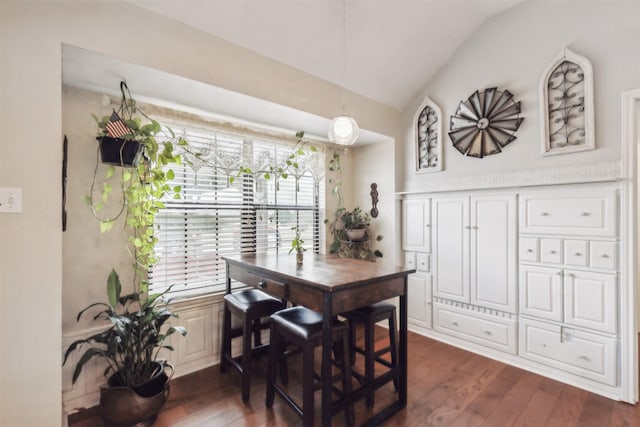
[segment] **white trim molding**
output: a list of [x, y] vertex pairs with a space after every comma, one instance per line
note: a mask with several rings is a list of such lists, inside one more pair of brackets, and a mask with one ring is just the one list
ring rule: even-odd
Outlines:
[[554, 59], [544, 72], [540, 81], [540, 101], [542, 133], [542, 152], [544, 156], [571, 153], [595, 149], [594, 124], [594, 98], [593, 73], [590, 61], [565, 47]]
[[638, 352], [637, 339], [640, 328], [638, 314], [640, 307], [639, 295], [637, 286], [638, 280], [638, 265], [640, 258], [638, 247], [638, 148], [640, 142], [640, 89], [622, 93], [621, 121], [622, 129], [622, 167], [624, 184], [622, 188], [623, 194], [621, 208], [622, 217], [620, 234], [629, 238], [623, 240], [624, 247], [620, 248], [624, 256], [621, 260], [621, 283], [625, 284], [621, 289], [621, 307], [620, 318], [624, 320], [621, 326], [621, 359], [622, 385], [622, 400], [635, 404], [639, 399], [638, 368]]
[[418, 173], [433, 172], [438, 172], [443, 170], [443, 127], [442, 122], [443, 118], [441, 108], [436, 104], [427, 96], [421, 104], [414, 116], [413, 122], [415, 166]]

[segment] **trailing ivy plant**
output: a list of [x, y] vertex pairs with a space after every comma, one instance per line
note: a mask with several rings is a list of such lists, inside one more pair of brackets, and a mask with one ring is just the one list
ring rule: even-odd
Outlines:
[[[183, 163], [177, 147], [188, 147], [187, 141], [177, 136], [169, 129], [170, 139], [159, 140], [158, 136], [162, 129], [159, 123], [145, 115], [138, 107], [134, 99], [125, 95], [123, 89], [123, 97], [119, 112], [122, 120], [130, 132], [121, 138], [136, 141], [142, 146], [142, 160], [135, 166], [121, 166], [121, 171], [117, 171], [115, 166], [109, 165], [106, 170], [105, 179], [98, 193], [97, 180], [98, 163], [97, 162], [90, 193], [87, 199], [94, 215], [99, 221], [101, 233], [111, 230], [116, 220], [125, 214], [125, 232], [128, 242], [128, 249], [136, 265], [136, 278], [138, 270], [146, 271], [157, 261], [154, 249], [157, 242], [153, 227], [155, 215], [164, 207], [163, 200], [167, 197], [180, 198], [181, 187], [169, 185], [175, 175], [173, 169], [166, 169], [167, 165]], [[113, 189], [112, 178], [119, 173], [119, 183], [122, 193], [119, 207], [114, 215], [109, 216], [102, 214], [105, 205], [111, 202]], [[98, 136], [105, 136], [107, 124], [111, 121], [110, 116], [105, 116], [100, 119], [94, 115], [98, 129]]]
[[256, 177], [261, 177], [267, 180], [274, 179], [287, 179], [290, 175], [294, 175], [300, 168], [300, 158], [307, 156], [317, 152], [317, 148], [304, 140], [305, 131], [297, 131], [295, 135], [296, 142], [288, 155], [273, 164], [261, 165], [262, 169], [255, 169], [246, 163], [242, 162], [233, 169], [228, 169], [226, 166], [217, 164], [198, 151], [187, 145], [182, 150], [190, 155], [185, 157], [185, 162], [190, 164], [189, 157], [196, 158], [201, 165], [206, 165], [215, 169], [220, 172], [226, 173], [229, 184], [233, 184], [235, 179], [247, 175]]

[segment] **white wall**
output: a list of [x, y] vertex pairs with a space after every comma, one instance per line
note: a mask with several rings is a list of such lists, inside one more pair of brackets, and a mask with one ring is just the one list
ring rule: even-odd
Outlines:
[[[97, 158], [98, 145], [95, 140], [96, 126], [91, 114], [101, 117], [111, 112], [111, 107], [105, 107], [100, 104], [100, 94], [64, 86], [62, 92], [62, 109], [63, 131], [68, 138], [68, 157], [66, 202], [67, 210], [67, 227], [63, 235], [62, 260], [63, 264], [62, 279], [62, 332], [66, 334], [97, 326], [90, 315], [83, 317], [80, 322], [76, 322], [76, 314], [91, 303], [105, 300], [106, 292], [106, 279], [112, 268], [118, 272], [124, 288], [123, 292], [132, 292], [133, 262], [125, 247], [126, 237], [123, 233], [124, 225], [124, 214], [115, 224], [109, 233], [101, 233], [99, 223], [94, 217], [84, 198], [89, 195], [94, 173], [97, 164], [95, 198], [99, 201], [106, 168]], [[117, 215], [121, 205], [115, 203], [122, 200], [119, 183], [121, 168], [116, 168], [116, 174], [110, 181], [114, 189], [109, 199], [114, 203], [108, 203], [104, 210], [96, 213], [102, 218], [112, 218]]]
[[[403, 113], [404, 144], [399, 144], [397, 167], [399, 191], [427, 191], [475, 186], [523, 185], [546, 182], [557, 175], [578, 176], [619, 173], [620, 147], [620, 93], [640, 86], [640, 1], [538, 1], [523, 3], [490, 20], [481, 27], [413, 100], [411, 104]], [[595, 132], [596, 150], [574, 154], [543, 157], [541, 153], [541, 129], [539, 109], [539, 81], [545, 69], [565, 46], [589, 59], [593, 65], [595, 92]], [[496, 86], [511, 91], [522, 104], [524, 121], [517, 133], [517, 138], [500, 153], [480, 159], [463, 156], [452, 145], [448, 135], [450, 116], [454, 114], [459, 102], [467, 99], [474, 91]], [[444, 172], [416, 175], [413, 136], [411, 132], [413, 116], [426, 95], [441, 107], [443, 114]], [[543, 170], [534, 174], [533, 169]]]
[[379, 235], [384, 238], [379, 242], [373, 241], [369, 242], [372, 250], [379, 249], [383, 255], [379, 262], [397, 264], [395, 257], [396, 239], [395, 224], [399, 219], [395, 204], [394, 154], [394, 141], [387, 142], [360, 147], [354, 150], [356, 159], [353, 178], [353, 206], [360, 206], [364, 212], [370, 212], [372, 207], [371, 194], [371, 183], [376, 183], [379, 201], [377, 207], [379, 214], [377, 218], [372, 218], [371, 222], [372, 236]]
[[[0, 215], [0, 337], [3, 344], [0, 371], [0, 426], [53, 426], [61, 419], [62, 280], [63, 276], [61, 217], [62, 99], [61, 76], [61, 44], [68, 44], [271, 101], [325, 117], [332, 117], [340, 106], [334, 103], [342, 94], [338, 87], [170, 20], [154, 15], [123, 2], [18, 2], [2, 1], [0, 5], [0, 153], [0, 185], [23, 187], [23, 214]], [[393, 136], [400, 116], [396, 111], [361, 97], [353, 97], [350, 104], [362, 127]], [[72, 286], [104, 286], [104, 271], [101, 267], [93, 281]], [[86, 120], [84, 112], [79, 120]]]

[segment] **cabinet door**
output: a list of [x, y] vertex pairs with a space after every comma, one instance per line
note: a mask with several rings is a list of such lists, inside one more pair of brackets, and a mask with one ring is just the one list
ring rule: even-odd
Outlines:
[[497, 196], [471, 197], [471, 223], [470, 240], [471, 244], [470, 259], [470, 293], [471, 303], [485, 307], [515, 313], [517, 285], [516, 266], [517, 243], [516, 234], [516, 195], [495, 195]]
[[432, 269], [434, 276], [434, 295], [444, 298], [469, 303], [469, 233], [470, 229], [469, 220], [469, 198], [437, 198], [432, 199], [433, 213], [433, 228], [434, 248]]
[[560, 269], [532, 266], [523, 264], [520, 267], [520, 279], [519, 284], [520, 296], [519, 301], [521, 314], [533, 316], [544, 319], [559, 321], [563, 320], [562, 304], [563, 271]]
[[612, 274], [597, 273], [584, 271], [566, 270], [564, 280], [565, 324], [579, 326], [611, 333], [616, 333], [617, 295], [616, 276]]
[[403, 249], [407, 251], [426, 252], [431, 252], [431, 224], [430, 203], [430, 199], [407, 199], [403, 201], [403, 219], [402, 223], [403, 237]]
[[409, 326], [413, 325], [422, 328], [432, 329], [432, 314], [431, 275], [411, 274], [408, 278], [407, 284], [408, 288], [408, 299], [407, 314]]

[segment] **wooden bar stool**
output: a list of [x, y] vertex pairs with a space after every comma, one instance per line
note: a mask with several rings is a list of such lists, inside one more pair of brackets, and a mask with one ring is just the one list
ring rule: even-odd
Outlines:
[[[225, 373], [228, 363], [237, 369], [241, 376], [242, 399], [245, 403], [249, 401], [250, 391], [251, 370], [252, 354], [267, 350], [269, 344], [263, 344], [260, 336], [263, 329], [269, 328], [269, 323], [262, 322], [263, 318], [269, 317], [273, 313], [286, 307], [285, 303], [257, 289], [248, 289], [226, 294], [224, 298], [223, 325], [220, 371]], [[242, 337], [242, 355], [233, 357], [231, 353], [231, 346], [232, 338]], [[231, 319], [232, 313], [241, 318], [242, 327], [232, 328]], [[253, 347], [251, 338], [252, 332], [254, 336], [254, 342]]]
[[[322, 345], [322, 315], [316, 312], [301, 306], [297, 306], [274, 313], [271, 317], [271, 339], [272, 345], [269, 352], [269, 365], [267, 381], [267, 389], [266, 406], [270, 409], [273, 405], [276, 392], [301, 417], [303, 426], [312, 426], [314, 417], [314, 391], [320, 389], [322, 385], [320, 376], [315, 373], [314, 364], [314, 352], [316, 348]], [[336, 319], [333, 324], [332, 331], [335, 359], [331, 362], [340, 368], [340, 375], [331, 379], [332, 383], [338, 379], [342, 379], [342, 391], [332, 385], [333, 390], [340, 398], [352, 391], [348, 326]], [[287, 345], [293, 345], [302, 351], [303, 364], [302, 381], [302, 408], [298, 405], [276, 381], [278, 365], [283, 371], [286, 357], [295, 352], [286, 349]], [[355, 421], [353, 405], [349, 404], [345, 406], [346, 425], [354, 425]], [[286, 375], [281, 375], [283, 383], [287, 384]]]
[[[355, 356], [356, 352], [364, 355], [365, 367], [364, 375], [352, 369], [353, 374], [359, 381], [362, 385], [370, 384], [375, 378], [374, 364], [377, 362], [391, 369], [398, 366], [398, 354], [396, 336], [396, 308], [394, 304], [382, 302], [354, 310], [341, 315], [349, 321], [350, 331], [351, 363], [355, 363]], [[388, 320], [389, 340], [389, 345], [377, 351], [374, 350], [374, 328], [376, 323], [383, 320]], [[361, 324], [364, 326], [364, 348], [356, 346], [356, 325]], [[374, 403], [374, 390], [366, 395], [366, 404], [367, 408], [372, 408]], [[390, 352], [391, 354], [391, 363], [380, 356]], [[396, 378], [394, 382], [395, 389], [398, 390], [398, 382]]]

